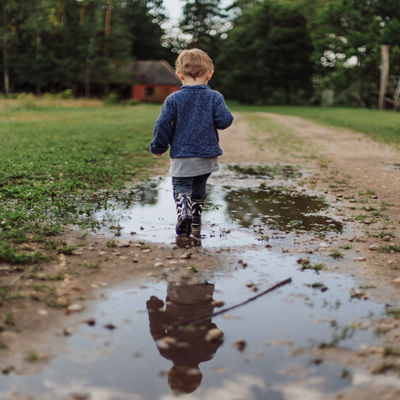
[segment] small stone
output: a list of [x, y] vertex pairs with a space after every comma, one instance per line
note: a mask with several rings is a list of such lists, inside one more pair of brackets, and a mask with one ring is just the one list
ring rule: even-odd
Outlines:
[[161, 262], [156, 262], [154, 265], [154, 267], [159, 268], [164, 266], [165, 265]]
[[391, 324], [382, 323], [377, 326], [378, 331], [382, 333], [386, 333], [395, 328], [395, 325]]
[[250, 281], [246, 283], [245, 286], [250, 288], [255, 286], [254, 282]]
[[141, 250], [143, 253], [148, 253], [152, 251], [151, 249], [145, 249]]
[[83, 310], [85, 308], [82, 305], [78, 304], [74, 303], [76, 304], [73, 304], [67, 307], [67, 311], [70, 312], [79, 312]]
[[71, 327], [64, 327], [63, 331], [63, 335], [66, 336], [71, 336], [74, 332], [75, 334], [75, 329]]
[[246, 346], [246, 343], [244, 339], [237, 339], [234, 344], [235, 348], [240, 351], [243, 352]]
[[37, 311], [38, 314], [42, 316], [46, 316], [48, 315], [48, 311], [44, 309], [41, 309]]
[[384, 241], [390, 241], [391, 239], [391, 237], [389, 236], [385, 236], [381, 239]]
[[113, 330], [117, 328], [114, 324], [110, 323], [107, 324], [106, 325], [105, 323], [104, 328], [111, 330]]
[[103, 256], [105, 253], [105, 251], [99, 251], [98, 254], [99, 256]]
[[189, 251], [185, 253], [182, 257], [184, 259], [190, 259], [192, 256], [192, 252]]
[[119, 256], [120, 260], [126, 260], [129, 258], [126, 256], [120, 256], [120, 258]]
[[364, 257], [356, 257], [358, 258], [354, 258], [353, 261], [362, 262], [362, 261], [366, 261], [366, 258]]
[[7, 375], [15, 370], [15, 367], [13, 366], [8, 366], [6, 367], [1, 370], [2, 374]]
[[374, 251], [379, 249], [379, 246], [375, 244], [370, 246], [369, 245], [369, 250], [370, 250]]
[[400, 284], [400, 277], [393, 279], [393, 281], [392, 282], [396, 284]]
[[208, 331], [205, 338], [207, 342], [208, 341], [217, 341], [221, 340], [223, 336], [223, 332], [217, 328], [213, 328]]
[[70, 395], [73, 400], [88, 400], [90, 399], [90, 395], [85, 393], [74, 393]]
[[83, 321], [90, 326], [94, 326], [96, 323], [96, 322], [95, 318], [91, 317], [91, 318], [86, 319], [88, 320]]
[[133, 263], [138, 263], [138, 259], [134, 258], [132, 260]]
[[116, 246], [121, 248], [122, 247], [130, 247], [130, 241], [128, 240], [118, 240], [120, 241], [116, 241]]

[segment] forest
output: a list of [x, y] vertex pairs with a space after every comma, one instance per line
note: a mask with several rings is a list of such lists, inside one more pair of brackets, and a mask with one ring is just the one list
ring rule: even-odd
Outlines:
[[[179, 51], [188, 47], [198, 47], [207, 51], [214, 60], [215, 70], [212, 86], [224, 92], [228, 99], [250, 104], [344, 105], [377, 108], [380, 90], [384, 108], [398, 108], [400, 93], [400, 0], [237, 0], [228, 4], [220, 0], [181, 0], [182, 16], [175, 26], [168, 18], [163, 0], [1, 0], [0, 6], [0, 68], [1, 72], [0, 89], [2, 96], [10, 97], [26, 92], [38, 95], [59, 94], [70, 96], [101, 97], [113, 93], [122, 98], [127, 96], [132, 80], [127, 67], [133, 60], [151, 60], [166, 59], [172, 66]], [[382, 69], [387, 75], [382, 78]]]

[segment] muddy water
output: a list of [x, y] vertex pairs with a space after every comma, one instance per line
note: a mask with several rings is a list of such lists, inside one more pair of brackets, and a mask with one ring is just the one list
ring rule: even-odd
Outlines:
[[[0, 376], [0, 398], [14, 398], [55, 399], [122, 399], [173, 399], [179, 394], [188, 399], [228, 399], [232, 400], [285, 399], [325, 399], [370, 378], [361, 370], [344, 370], [339, 366], [304, 356], [293, 356], [294, 349], [322, 345], [355, 349], [366, 343], [372, 344], [377, 340], [366, 323], [370, 317], [384, 313], [384, 305], [350, 297], [351, 289], [358, 286], [351, 277], [325, 272], [301, 271], [296, 256], [271, 250], [265, 246], [268, 242], [266, 237], [285, 232], [285, 236], [306, 234], [314, 225], [316, 234], [335, 234], [344, 227], [327, 215], [328, 207], [320, 198], [285, 190], [279, 180], [259, 176], [237, 179], [236, 172], [223, 171], [214, 178], [209, 198], [212, 204], [204, 215], [202, 246], [212, 251], [219, 248], [229, 249], [227, 260], [233, 267], [186, 282], [137, 282], [104, 291], [104, 300], [90, 304], [89, 315], [95, 318], [96, 325], [80, 324], [74, 334], [66, 340], [67, 350], [52, 359], [38, 374]], [[153, 187], [151, 197], [143, 196], [133, 205], [99, 214], [99, 218], [119, 224], [122, 237], [134, 237], [144, 241], [175, 243], [174, 227], [175, 219], [168, 180], [159, 180]], [[293, 282], [223, 316], [205, 318], [200, 324], [178, 325], [182, 320], [211, 314], [215, 310], [213, 300], [223, 301], [228, 306], [238, 303], [289, 277]], [[211, 340], [207, 332], [216, 328], [223, 332], [223, 337]], [[317, 225], [308, 224], [307, 216], [321, 217]], [[310, 255], [312, 263], [321, 262], [318, 256]], [[246, 268], [237, 262], [239, 258], [248, 263]]]

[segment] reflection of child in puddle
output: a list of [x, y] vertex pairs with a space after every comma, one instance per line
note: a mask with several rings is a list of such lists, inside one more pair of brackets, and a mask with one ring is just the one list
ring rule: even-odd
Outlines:
[[223, 340], [212, 341], [206, 340], [207, 331], [216, 327], [210, 318], [203, 320], [200, 324], [185, 326], [172, 325], [181, 321], [212, 314], [213, 310], [212, 301], [214, 285], [208, 283], [200, 284], [181, 285], [169, 283], [167, 290], [166, 308], [164, 310], [164, 302], [153, 295], [147, 302], [147, 309], [149, 314], [150, 330], [153, 338], [156, 342], [159, 351], [162, 356], [172, 361], [174, 364], [168, 374], [168, 383], [173, 391], [179, 393], [191, 393], [201, 384], [202, 374], [199, 368], [199, 363], [211, 360], [217, 350], [221, 344]]

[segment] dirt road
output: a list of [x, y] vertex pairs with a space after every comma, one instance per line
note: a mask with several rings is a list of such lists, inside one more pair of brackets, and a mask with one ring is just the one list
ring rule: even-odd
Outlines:
[[[297, 183], [294, 194], [310, 191], [326, 195], [332, 206], [332, 213], [346, 223], [346, 231], [326, 241], [315, 251], [316, 240], [294, 238], [290, 246], [292, 253], [301, 255], [319, 251], [326, 259], [334, 249], [348, 249], [353, 256], [327, 263], [327, 271], [350, 275], [360, 283], [353, 295], [360, 299], [371, 299], [392, 305], [392, 312], [368, 322], [380, 335], [381, 343], [378, 347], [367, 344], [364, 349], [346, 350], [333, 346], [315, 346], [308, 348], [288, 345], [292, 356], [312, 356], [314, 360], [329, 361], [344, 368], [361, 368], [374, 373], [382, 372], [397, 373], [400, 369], [400, 308], [400, 189], [400, 148], [370, 140], [366, 135], [343, 129], [325, 127], [299, 118], [262, 113], [236, 115], [233, 126], [220, 134], [224, 155], [219, 162], [226, 164], [275, 164], [294, 165], [308, 172]], [[73, 329], [65, 330], [65, 312], [69, 315], [68, 326], [81, 323], [86, 300], [99, 299], [104, 288], [123, 281], [139, 279], [192, 279], [194, 271], [205, 280], [215, 270], [229, 268], [228, 257], [215, 250], [182, 248], [136, 240], [135, 232], [128, 240], [87, 234], [70, 228], [62, 239], [76, 246], [76, 250], [69, 256], [60, 255], [58, 260], [26, 274], [16, 271], [7, 275], [7, 282], [19, 296], [3, 310], [3, 318], [9, 317], [0, 336], [8, 356], [2, 358], [1, 365], [5, 374], [16, 370], [19, 375], [44, 368], [48, 358], [57, 355], [61, 337], [43, 340], [44, 332], [57, 331], [60, 337], [73, 335]], [[388, 400], [399, 399], [399, 386], [388, 385], [382, 380], [347, 390], [334, 396], [339, 399], [375, 399], [377, 395]], [[26, 355], [33, 347], [41, 363], [27, 362]], [[274, 252], [285, 252], [281, 241], [272, 239], [270, 243]], [[48, 292], [45, 299], [38, 295], [44, 290]], [[161, 159], [162, 169], [167, 170]], [[55, 276], [62, 276], [58, 282]]]

